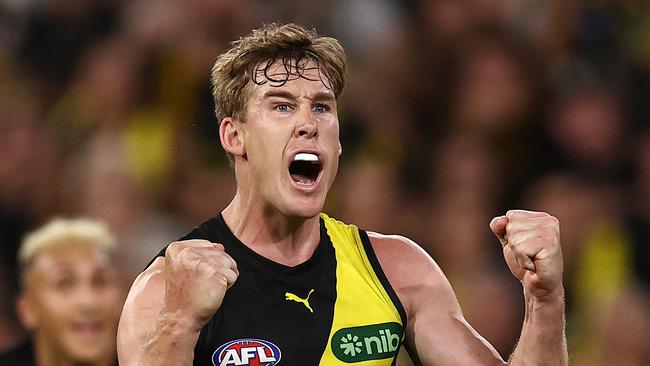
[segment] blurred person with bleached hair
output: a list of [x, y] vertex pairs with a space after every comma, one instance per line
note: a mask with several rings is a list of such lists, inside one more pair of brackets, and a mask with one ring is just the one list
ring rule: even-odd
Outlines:
[[18, 253], [21, 291], [17, 303], [17, 309], [21, 321], [31, 334], [31, 343], [22, 347], [21, 356], [16, 359], [17, 365], [60, 366], [76, 365], [107, 366], [116, 364], [116, 331], [123, 295], [119, 282], [114, 256], [117, 246], [114, 236], [103, 223], [88, 219], [61, 219], [57, 218], [27, 235], [22, 243]]

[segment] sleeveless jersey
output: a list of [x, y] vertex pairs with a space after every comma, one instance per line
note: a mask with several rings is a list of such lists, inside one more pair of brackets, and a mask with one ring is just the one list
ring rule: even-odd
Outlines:
[[394, 365], [404, 337], [406, 315], [402, 305], [381, 269], [366, 232], [321, 214], [320, 219], [320, 242], [312, 257], [302, 264], [290, 267], [272, 261], [256, 253], [237, 239], [227, 226], [221, 214], [206, 221], [181, 239], [203, 239], [224, 245], [226, 252], [236, 261], [240, 275], [234, 285], [226, 292], [222, 305], [201, 331], [195, 350], [194, 365], [207, 366], [232, 366], [236, 365], [261, 366], [285, 365], [290, 366], [332, 365], [385, 366]]

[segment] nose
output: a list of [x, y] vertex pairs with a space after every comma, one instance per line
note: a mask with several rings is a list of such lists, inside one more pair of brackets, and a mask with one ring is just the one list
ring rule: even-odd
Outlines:
[[112, 300], [116, 297], [117, 291], [115, 291], [116, 286], [111, 282], [99, 285], [94, 283], [89, 283], [78, 286], [74, 293], [70, 294], [71, 300], [76, 304], [75, 308], [77, 312], [87, 315], [98, 314], [104, 309], [111, 306]]
[[98, 290], [90, 286], [81, 286], [75, 292], [72, 296], [76, 302], [79, 310], [91, 311], [96, 308], [100, 300], [101, 295]]
[[312, 139], [318, 137], [318, 127], [315, 120], [310, 115], [306, 121], [297, 125], [295, 131], [295, 136], [304, 138], [308, 139]]

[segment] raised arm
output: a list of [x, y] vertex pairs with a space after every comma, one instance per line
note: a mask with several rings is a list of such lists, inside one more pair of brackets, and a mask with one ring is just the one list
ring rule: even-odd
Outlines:
[[417, 364], [428, 365], [504, 365], [505, 363], [494, 348], [479, 334], [471, 326], [464, 318], [458, 302], [449, 282], [438, 266], [428, 254], [415, 243], [404, 237], [382, 235], [374, 233], [368, 233], [380, 263], [389, 281], [395, 290], [407, 313], [406, 345], [411, 357]]
[[519, 342], [510, 359], [509, 365], [568, 365], [568, 354], [565, 333], [565, 315], [564, 290], [562, 282], [563, 262], [560, 244], [559, 221], [546, 213], [519, 210], [510, 210], [505, 215], [493, 219], [489, 226], [502, 244], [505, 261], [513, 274], [522, 284], [525, 302], [525, 315]]
[[119, 363], [124, 366], [137, 366], [192, 365], [194, 351], [201, 329], [220, 306], [226, 291], [235, 281], [238, 275], [236, 265], [233, 259], [225, 253], [222, 246], [202, 240], [191, 240], [173, 243], [167, 249], [165, 258], [157, 258], [134, 282], [125, 303], [119, 325], [117, 342]]
[[127, 366], [137, 366], [150, 333], [155, 327], [157, 318], [162, 310], [165, 290], [164, 276], [165, 264], [164, 258], [159, 257], [143, 272], [137, 277], [131, 287], [123, 308], [119, 324], [117, 336], [117, 347], [119, 364]]
[[[412, 359], [423, 365], [502, 365], [507, 364], [489, 343], [475, 331], [464, 318], [456, 297], [446, 277], [430, 256], [415, 243], [403, 237], [368, 233], [383, 269], [403, 304], [408, 315], [406, 340]], [[568, 361], [564, 329], [564, 305], [562, 282], [562, 259], [559, 243], [559, 227], [556, 219], [547, 214], [524, 211], [509, 211], [506, 215], [494, 219], [490, 226], [502, 243], [507, 264], [515, 276], [522, 282], [526, 304], [526, 314], [519, 342], [508, 364], [513, 365], [566, 365]]]

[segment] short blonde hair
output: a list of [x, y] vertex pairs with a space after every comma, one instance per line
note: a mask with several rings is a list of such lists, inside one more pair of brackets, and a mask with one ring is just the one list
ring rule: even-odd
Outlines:
[[[300, 67], [306, 59], [314, 61], [327, 80], [326, 86], [330, 88], [338, 99], [343, 90], [345, 82], [346, 57], [343, 48], [335, 38], [319, 36], [314, 29], [307, 29], [291, 23], [283, 25], [273, 23], [254, 30], [248, 35], [232, 43], [232, 47], [218, 57], [212, 69], [211, 80], [216, 114], [219, 124], [224, 117], [233, 117], [239, 120], [244, 121], [247, 102], [247, 92], [249, 83], [264, 84], [266, 80], [258, 81], [259, 73], [266, 75], [267, 68], [276, 60], [283, 62], [288, 72], [295, 68], [300, 73]], [[280, 84], [288, 80], [271, 80]]]
[[104, 223], [95, 220], [84, 218], [69, 219], [59, 218], [55, 218], [43, 226], [28, 234], [22, 242], [18, 252], [18, 259], [22, 273], [42, 250], [56, 246], [75, 244], [88, 244], [111, 253], [115, 251], [117, 247], [116, 239]]

